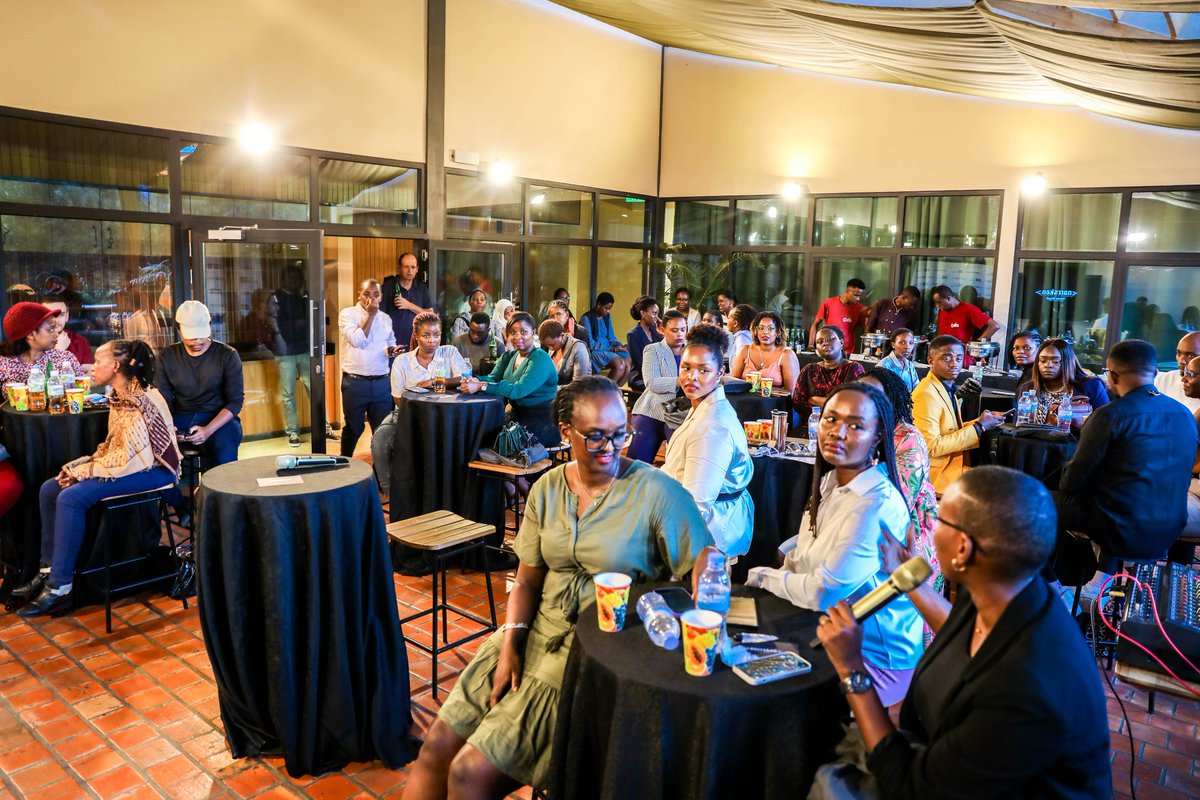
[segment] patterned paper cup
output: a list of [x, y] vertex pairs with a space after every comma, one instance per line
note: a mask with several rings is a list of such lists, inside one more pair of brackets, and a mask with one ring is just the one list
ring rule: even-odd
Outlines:
[[744, 379], [750, 383], [750, 393], [756, 393], [759, 391], [759, 386], [760, 372], [754, 371], [749, 371], [744, 373]]
[[75, 387], [86, 394], [91, 389], [91, 380], [89, 376], [85, 375], [76, 375], [75, 380]]
[[768, 377], [759, 377], [759, 389], [762, 397], [770, 397], [773, 390], [774, 382], [772, 378]]
[[66, 391], [66, 400], [69, 413], [74, 414], [80, 414], [83, 412], [85, 391], [76, 387], [72, 387]]
[[683, 631], [683, 647], [686, 673], [695, 676], [706, 676], [712, 673], [715, 663], [721, 630], [722, 618], [720, 614], [709, 610], [695, 609], [683, 613], [680, 618]]
[[10, 403], [15, 410], [25, 411], [29, 411], [28, 400], [28, 392], [26, 384], [12, 383], [14, 384], [8, 384], [7, 388], [10, 398]]
[[632, 582], [631, 576], [620, 573], [600, 573], [594, 577], [599, 628], [605, 632], [617, 632], [622, 630], [626, 618], [630, 586]]

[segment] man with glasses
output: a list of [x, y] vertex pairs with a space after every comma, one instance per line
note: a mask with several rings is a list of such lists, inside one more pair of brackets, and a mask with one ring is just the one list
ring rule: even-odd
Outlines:
[[[1103, 580], [1115, 569], [1117, 556], [1137, 558], [1161, 557], [1175, 543], [1185, 525], [1189, 482], [1200, 439], [1195, 419], [1179, 404], [1162, 395], [1154, 386], [1158, 354], [1150, 343], [1134, 339], [1115, 344], [1106, 361], [1108, 382], [1116, 399], [1094, 411], [1081, 431], [1077, 451], [1064, 469], [1056, 499], [1060, 530], [1083, 533], [1090, 539], [1099, 555], [1099, 570], [1083, 594], [1095, 596]], [[1061, 535], [1053, 570], [1068, 584], [1090, 576], [1096, 560], [1092, 548], [1079, 546], [1076, 540]]]
[[943, 493], [951, 483], [969, 469], [968, 451], [977, 448], [984, 432], [999, 427], [1003, 421], [1003, 415], [986, 410], [975, 420], [964, 423], [955, 390], [955, 381], [963, 368], [964, 350], [963, 343], [953, 336], [945, 335], [934, 338], [929, 345], [930, 372], [919, 382], [913, 393], [913, 411], [914, 423], [928, 444], [930, 458], [930, 480], [938, 494]]
[[1193, 415], [1200, 410], [1200, 398], [1187, 395], [1184, 386], [1186, 379], [1184, 373], [1190, 361], [1200, 355], [1200, 332], [1193, 332], [1185, 335], [1178, 342], [1175, 354], [1178, 370], [1159, 371], [1155, 376], [1154, 385], [1162, 394], [1184, 404]]

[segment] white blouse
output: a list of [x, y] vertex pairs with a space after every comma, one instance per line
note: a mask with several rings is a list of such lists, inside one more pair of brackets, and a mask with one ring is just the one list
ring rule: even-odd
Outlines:
[[440, 361], [445, 363], [447, 370], [447, 378], [460, 377], [466, 367], [466, 363], [458, 349], [451, 345], [443, 345], [438, 347], [427, 368], [423, 366], [417, 361], [417, 351], [413, 350], [400, 355], [394, 360], [391, 371], [391, 392], [394, 397], [399, 397], [404, 391], [418, 388], [419, 384], [433, 379], [436, 366]]

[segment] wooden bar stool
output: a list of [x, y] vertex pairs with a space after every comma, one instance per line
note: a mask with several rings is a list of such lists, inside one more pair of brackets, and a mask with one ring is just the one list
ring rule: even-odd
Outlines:
[[[428, 645], [405, 633], [404, 638], [406, 642], [431, 655], [431, 686], [433, 698], [438, 699], [438, 656], [442, 653], [497, 630], [497, 619], [490, 570], [488, 564], [485, 539], [494, 533], [493, 526], [468, 520], [448, 511], [436, 511], [424, 515], [391, 523], [386, 526], [389, 537], [400, 544], [430, 553], [434, 563], [434, 571], [431, 577], [432, 602], [430, 608], [400, 619], [401, 625], [427, 616], [431, 616], [431, 641]], [[447, 562], [452, 556], [477, 552], [483, 564], [491, 622], [448, 602]], [[454, 641], [449, 640], [448, 615], [450, 611], [481, 625], [482, 629]], [[440, 610], [442, 627], [442, 645], [438, 644], [438, 614]], [[438, 583], [440, 577], [441, 595], [439, 600]]]
[[469, 468], [476, 471], [483, 478], [514, 484], [514, 493], [505, 499], [504, 512], [512, 511], [514, 515], [514, 524], [509, 525], [507, 513], [502, 514], [502, 522], [497, 532], [502, 534], [510, 532], [514, 534], [519, 530], [524, 514], [525, 501], [521, 492], [516, 489], [515, 483], [518, 478], [527, 478], [531, 484], [538, 477], [555, 465], [552, 459], [545, 459], [523, 468], [477, 460], [469, 462]]

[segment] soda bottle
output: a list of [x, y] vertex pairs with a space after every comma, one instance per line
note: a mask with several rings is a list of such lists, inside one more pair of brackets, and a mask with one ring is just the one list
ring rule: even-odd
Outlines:
[[496, 337], [493, 335], [489, 337], [489, 358], [494, 359], [497, 357], [497, 351], [498, 345]]
[[46, 402], [49, 413], [54, 414], [62, 414], [66, 412], [66, 404], [65, 389], [62, 378], [55, 369], [52, 362], [49, 366], [49, 374], [46, 381]]
[[817, 434], [820, 417], [820, 410], [818, 406], [813, 406], [807, 422], [808, 436], [809, 440], [815, 443], [817, 439]]
[[654, 644], [668, 650], [673, 650], [678, 646], [680, 637], [680, 627], [678, 621], [660, 594], [652, 591], [641, 596], [637, 603], [638, 614], [649, 637]]
[[30, 411], [45, 411], [47, 406], [46, 389], [46, 378], [43, 369], [39, 366], [34, 366], [31, 370], [28, 382], [28, 402]]

